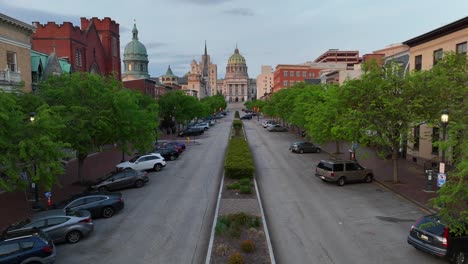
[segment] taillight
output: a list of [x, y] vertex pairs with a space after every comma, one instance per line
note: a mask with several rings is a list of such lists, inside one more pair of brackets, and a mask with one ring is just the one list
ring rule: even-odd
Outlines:
[[334, 177], [334, 172], [331, 172], [330, 176], [333, 177]]
[[121, 197], [119, 197], [118, 200], [118, 202], [123, 202], [123, 198]]
[[449, 229], [450, 228], [446, 227], [445, 228], [442, 240], [442, 244], [444, 247], [448, 247]]
[[45, 246], [44, 246], [42, 250], [46, 253], [52, 253], [53, 250], [52, 249], [49, 245]]
[[87, 218], [79, 221], [80, 222], [88, 223], [92, 222], [92, 219], [91, 218]]

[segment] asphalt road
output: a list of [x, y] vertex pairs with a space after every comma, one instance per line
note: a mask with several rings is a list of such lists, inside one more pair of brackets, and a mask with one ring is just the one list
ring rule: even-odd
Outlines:
[[263, 128], [257, 120], [244, 121], [246, 132], [255, 160], [257, 178], [271, 237], [276, 263], [294, 264], [315, 263], [323, 264], [376, 263], [444, 263], [443, 261], [415, 249], [405, 241], [410, 228], [417, 218], [425, 213], [408, 201], [385, 189], [376, 183], [367, 184], [363, 183], [351, 184], [340, 187], [334, 184], [323, 182], [314, 176], [315, 166], [319, 160], [328, 158], [326, 153], [317, 154], [313, 153], [301, 154], [290, 153], [288, 150], [290, 143], [304, 139], [290, 133], [270, 132]]
[[87, 263], [114, 264], [183, 263], [201, 263], [205, 260], [222, 172], [222, 167], [230, 129], [233, 113], [228, 117], [222, 119], [202, 136], [192, 138], [200, 145], [188, 145], [186, 151], [175, 161], [168, 161], [166, 166], [162, 171], [150, 173], [150, 182], [141, 189], [129, 189], [121, 190], [124, 196], [125, 206], [124, 210], [110, 219], [100, 219], [94, 220], [95, 230], [89, 237], [75, 244], [66, 244], [58, 245], [56, 263], [61, 264]]

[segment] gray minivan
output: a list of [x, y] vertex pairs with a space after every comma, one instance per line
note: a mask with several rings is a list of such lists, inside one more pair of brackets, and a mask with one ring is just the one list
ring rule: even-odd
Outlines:
[[350, 160], [321, 160], [316, 167], [315, 176], [319, 177], [323, 181], [336, 182], [339, 186], [343, 186], [346, 182], [364, 181], [368, 183], [373, 182], [373, 173], [371, 169], [368, 169], [360, 165], [358, 162]]

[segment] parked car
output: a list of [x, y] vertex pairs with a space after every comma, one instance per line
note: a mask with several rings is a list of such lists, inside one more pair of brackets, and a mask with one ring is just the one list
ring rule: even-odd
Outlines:
[[278, 124], [274, 124], [276, 125], [271, 125], [267, 127], [267, 130], [271, 132], [287, 132], [288, 130], [287, 128], [282, 126]]
[[468, 263], [468, 236], [456, 236], [452, 233], [450, 231], [449, 227], [436, 215], [433, 214], [420, 217], [411, 228], [407, 240], [408, 243], [417, 249], [428, 253], [437, 256], [449, 259], [454, 263], [460, 264], [464, 264]]
[[20, 230], [26, 230], [34, 228], [42, 229], [55, 243], [60, 242], [76, 243], [84, 237], [88, 236], [93, 230], [94, 228], [92, 221], [90, 212], [86, 210], [71, 211], [69, 210], [56, 209], [41, 212], [34, 214], [31, 218], [25, 219], [8, 227], [5, 232], [8, 232]]
[[346, 182], [364, 181], [368, 183], [373, 182], [373, 173], [371, 169], [368, 169], [360, 165], [358, 162], [350, 160], [321, 160], [316, 167], [315, 176], [319, 177], [323, 181], [327, 181], [336, 182], [339, 186], [343, 186]]
[[158, 147], [153, 150], [153, 154], [154, 153], [160, 154], [165, 160], [168, 160], [173, 161], [179, 157], [179, 153], [175, 147], [169, 145], [165, 147]]
[[265, 128], [269, 127], [267, 126], [271, 124], [273, 125], [278, 124], [275, 120], [265, 120], [262, 124], [263, 127]]
[[302, 153], [312, 152], [313, 153], [318, 153], [321, 151], [320, 147], [314, 145], [313, 143], [309, 142], [293, 142], [289, 148], [289, 151], [303, 154]]
[[166, 166], [166, 164], [165, 160], [161, 155], [154, 153], [149, 153], [151, 154], [139, 155], [138, 155], [134, 157], [130, 160], [116, 165], [117, 169], [125, 169], [130, 168], [136, 170], [150, 170], [152, 169], [156, 171], [160, 171], [162, 168]]
[[252, 115], [251, 114], [247, 114], [241, 117], [240, 118], [240, 119], [245, 120], [251, 120], [252, 119]]
[[88, 210], [91, 214], [91, 218], [100, 218], [98, 217], [108, 218], [112, 217], [115, 213], [123, 209], [124, 205], [124, 201], [121, 193], [113, 193], [91, 192], [85, 192], [74, 196], [52, 207], [59, 209], [76, 211], [81, 210]]
[[149, 180], [148, 173], [144, 171], [140, 171], [131, 169], [127, 169], [123, 170], [118, 170], [110, 173], [105, 176], [98, 179], [94, 184], [90, 186], [90, 189], [95, 190], [102, 192], [120, 189], [127, 187], [133, 187], [140, 188], [144, 186]]
[[18, 263], [23, 264], [29, 264], [33, 263], [48, 264], [54, 263], [56, 258], [56, 248], [52, 240], [46, 233], [34, 227], [33, 229], [21, 230], [9, 232], [3, 232], [0, 238], [0, 263], [10, 264], [14, 264]]
[[180, 132], [179, 132], [178, 136], [180, 137], [189, 136], [193, 136], [202, 135], [204, 133], [204, 129], [199, 127], [190, 127], [185, 130]]
[[182, 151], [186, 149], [186, 145], [182, 142], [176, 141], [173, 141], [169, 142], [165, 142], [161, 145], [166, 146], [168, 145], [175, 146], [178, 148], [182, 149]]
[[209, 129], [210, 127], [209, 123], [207, 122], [201, 122], [203, 123], [199, 123], [194, 126], [195, 127], [201, 128], [205, 130], [205, 131]]

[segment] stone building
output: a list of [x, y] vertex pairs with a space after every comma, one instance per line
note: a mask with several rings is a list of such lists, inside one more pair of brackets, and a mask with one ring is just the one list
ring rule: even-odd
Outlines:
[[224, 89], [223, 94], [227, 102], [243, 102], [251, 99], [251, 96], [249, 88], [249, 79], [247, 69], [246, 61], [244, 57], [240, 54], [237, 46], [233, 55], [229, 59], [226, 68], [226, 73], [223, 86]]
[[198, 64], [194, 59], [191, 63], [191, 68], [188, 77], [188, 82], [186, 87], [183, 87], [188, 90], [196, 91], [198, 98], [202, 98], [207, 96], [216, 95], [218, 91], [217, 88], [217, 65], [212, 63], [210, 56], [207, 52], [207, 46], [205, 41], [205, 46], [204, 53], [201, 58], [201, 60]]
[[7, 91], [21, 90], [28, 92], [32, 90], [31, 79], [31, 59], [30, 55], [31, 47], [31, 37], [35, 29], [35, 27], [0, 13], [0, 89]]
[[256, 99], [260, 99], [265, 96], [267, 95], [265, 94], [271, 93], [273, 88], [273, 70], [271, 66], [268, 66], [262, 65], [261, 70], [261, 74], [258, 75], [256, 80], [257, 94]]
[[138, 36], [138, 30], [135, 23], [132, 30], [132, 39], [125, 47], [123, 57], [123, 61], [124, 67], [122, 75], [122, 80], [126, 81], [147, 78], [151, 77], [148, 72], [148, 64], [149, 62], [146, 47], [139, 41]]

